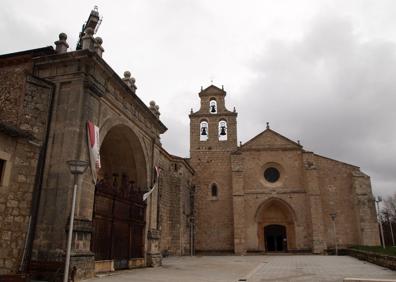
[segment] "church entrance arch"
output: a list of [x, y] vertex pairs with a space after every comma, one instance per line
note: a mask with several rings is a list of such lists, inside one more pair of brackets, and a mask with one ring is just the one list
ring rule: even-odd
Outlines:
[[261, 204], [258, 209], [256, 215], [257, 228], [258, 232], [257, 237], [259, 250], [270, 252], [285, 252], [295, 248], [295, 213], [288, 203], [281, 199], [277, 198], [270, 198]]
[[147, 186], [147, 174], [146, 163], [143, 150], [138, 138], [130, 128], [124, 125], [117, 125], [110, 129], [103, 140], [100, 150], [101, 162], [101, 168], [98, 174], [98, 181], [95, 188], [95, 194], [93, 220], [93, 237], [91, 241], [91, 249], [95, 255], [95, 260], [113, 260], [115, 269], [127, 268], [131, 258], [144, 258], [145, 204], [142, 199]]

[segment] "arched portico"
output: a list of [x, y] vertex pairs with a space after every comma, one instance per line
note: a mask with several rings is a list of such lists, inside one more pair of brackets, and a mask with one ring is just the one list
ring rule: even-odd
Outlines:
[[105, 135], [102, 139], [100, 150], [101, 162], [101, 168], [98, 173], [98, 180], [95, 189], [95, 195], [93, 219], [93, 236], [90, 249], [95, 253], [95, 260], [113, 260], [115, 269], [127, 268], [131, 259], [144, 257], [145, 204], [142, 199], [143, 192], [147, 191], [148, 183], [148, 175], [146, 154], [138, 136], [130, 127], [124, 124], [115, 124], [110, 129], [106, 128]]
[[285, 251], [295, 249], [295, 212], [287, 202], [278, 198], [270, 198], [262, 203], [257, 210], [255, 218], [257, 223], [257, 229], [258, 249], [265, 251]]

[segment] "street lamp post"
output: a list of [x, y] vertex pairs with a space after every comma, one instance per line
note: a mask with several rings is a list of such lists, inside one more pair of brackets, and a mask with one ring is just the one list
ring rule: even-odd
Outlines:
[[375, 199], [376, 204], [377, 208], [377, 219], [379, 223], [380, 227], [380, 233], [382, 241], [382, 246], [385, 250], [385, 244], [383, 230], [382, 222], [380, 216], [379, 203], [382, 202], [382, 198], [381, 196], [377, 196]]
[[68, 282], [68, 278], [70, 261], [71, 245], [73, 229], [74, 218], [75, 208], [76, 195], [78, 186], [78, 179], [79, 175], [83, 174], [87, 168], [88, 167], [88, 163], [87, 161], [75, 160], [70, 160], [66, 162], [68, 163], [71, 174], [74, 176], [74, 182], [73, 191], [72, 204], [70, 216], [69, 230], [68, 235], [66, 254], [65, 263], [64, 278], [63, 282]]
[[338, 246], [337, 239], [336, 226], [335, 222], [337, 214], [335, 213], [331, 213], [330, 216], [332, 220], [333, 224], [334, 237], [335, 245], [335, 253], [337, 257], [338, 255]]

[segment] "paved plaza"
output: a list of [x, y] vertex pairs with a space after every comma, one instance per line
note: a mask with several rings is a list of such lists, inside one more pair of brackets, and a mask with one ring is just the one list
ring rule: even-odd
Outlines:
[[341, 281], [346, 277], [396, 279], [396, 272], [386, 269], [382, 267], [346, 256], [283, 255], [265, 255], [261, 256], [207, 256], [185, 257], [172, 257], [163, 259], [163, 267], [120, 271], [116, 272], [111, 275], [103, 275], [97, 278], [88, 280], [91, 282], [122, 282], [126, 281], [153, 282], [159, 281], [186, 282], [201, 282], [222, 281], [226, 282], [241, 281], [257, 282], [274, 281], [322, 281], [326, 282]]

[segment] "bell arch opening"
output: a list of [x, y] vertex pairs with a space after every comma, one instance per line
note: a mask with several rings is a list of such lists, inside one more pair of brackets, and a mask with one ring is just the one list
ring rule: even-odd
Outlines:
[[110, 129], [104, 138], [100, 148], [101, 164], [101, 168], [98, 173], [98, 179], [95, 188], [95, 193], [93, 219], [93, 231], [91, 243], [91, 249], [95, 255], [95, 261], [106, 260], [113, 260], [115, 269], [128, 268], [129, 259], [144, 258], [145, 209], [146, 205], [143, 201], [143, 195], [147, 188], [147, 168], [143, 150], [139, 140], [135, 133], [131, 129], [124, 125], [117, 125]]
[[256, 214], [258, 247], [259, 250], [270, 252], [285, 252], [296, 248], [295, 239], [295, 214], [292, 208], [283, 200], [275, 198], [272, 198], [265, 201], [258, 209]]

